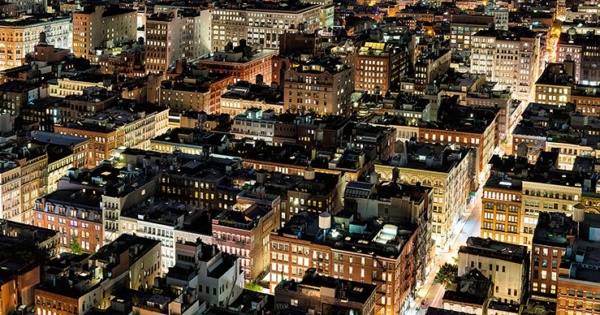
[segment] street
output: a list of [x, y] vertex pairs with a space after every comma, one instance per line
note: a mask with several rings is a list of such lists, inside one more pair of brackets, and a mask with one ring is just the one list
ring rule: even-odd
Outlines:
[[[450, 240], [449, 251], [439, 250], [436, 251], [436, 260], [431, 272], [427, 276], [426, 282], [423, 285], [417, 292], [416, 297], [416, 305], [420, 305], [422, 301], [426, 301], [427, 306], [442, 308], [442, 301], [445, 290], [440, 284], [433, 284], [435, 276], [441, 265], [447, 262], [452, 263], [457, 256], [459, 247], [465, 244], [469, 236], [480, 236], [481, 206], [481, 193], [479, 192], [475, 198], [475, 200], [471, 205], [467, 206], [466, 217], [466, 221], [464, 217], [459, 220], [455, 230], [460, 232], [452, 236]], [[427, 308], [415, 308], [411, 309], [412, 314], [422, 315], [426, 313]]]

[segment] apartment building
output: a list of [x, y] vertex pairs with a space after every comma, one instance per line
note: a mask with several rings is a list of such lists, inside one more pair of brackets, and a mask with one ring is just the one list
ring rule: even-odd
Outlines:
[[[521, 240], [520, 234], [521, 228], [521, 217], [522, 182], [520, 178], [511, 178], [502, 174], [492, 174], [484, 186], [482, 200], [483, 209], [480, 234], [482, 238], [490, 238], [502, 242], [519, 245]], [[514, 160], [506, 162], [511, 164]]]
[[371, 173], [369, 177], [372, 182], [361, 182], [353, 181], [347, 184], [344, 192], [345, 210], [364, 219], [385, 217], [392, 224], [411, 224], [423, 227], [420, 231], [422, 233], [418, 237], [415, 253], [420, 258], [417, 262], [416, 271], [416, 277], [417, 285], [424, 283], [435, 259], [435, 245], [433, 247], [431, 223], [432, 211], [433, 189], [419, 185], [402, 184], [384, 181], [378, 182], [379, 174]]
[[579, 232], [577, 238], [571, 246], [567, 247], [567, 251], [562, 257], [559, 271], [557, 289], [556, 314], [565, 315], [571, 312], [584, 312], [590, 314], [596, 314], [600, 313], [600, 304], [596, 303], [600, 296], [600, 287], [598, 283], [598, 252], [599, 248], [598, 243], [599, 239], [597, 232], [600, 227], [600, 217], [594, 213], [583, 213], [581, 210], [574, 218], [578, 225]]
[[570, 250], [574, 244], [577, 233], [577, 224], [573, 219], [564, 213], [554, 212], [542, 212], [539, 215], [535, 229], [532, 244], [531, 258], [530, 291], [534, 299], [555, 301], [559, 292], [558, 282], [558, 278], [561, 273], [560, 269], [564, 259], [568, 259], [566, 250]]
[[246, 137], [258, 140], [263, 140], [269, 144], [273, 144], [274, 126], [277, 122], [277, 118], [278, 118], [272, 110], [263, 111], [257, 108], [247, 109], [244, 113], [235, 116], [232, 123], [231, 132], [238, 139], [246, 138]]
[[[385, 225], [370, 232], [366, 230], [369, 223], [364, 221], [354, 221], [352, 216], [341, 216], [333, 218], [329, 214], [313, 215], [299, 212], [281, 229], [270, 235], [271, 253], [271, 261], [270, 286], [273, 291], [284, 278], [300, 282], [309, 268], [314, 268], [319, 274], [333, 277], [343, 280], [359, 281], [376, 285], [375, 314], [393, 314], [407, 312], [409, 305], [410, 295], [416, 291], [416, 280], [414, 274], [418, 257], [408, 254], [413, 252], [419, 228], [413, 229], [406, 226]], [[348, 233], [355, 228], [369, 234], [361, 237]], [[324, 232], [325, 225], [335, 227]], [[321, 228], [317, 227], [320, 220]], [[387, 237], [391, 241], [384, 241]]]
[[62, 135], [84, 137], [92, 140], [91, 149], [91, 155], [88, 163], [92, 166], [97, 166], [102, 160], [110, 160], [116, 148], [118, 147], [117, 142], [117, 130], [113, 128], [109, 128], [90, 124], [82, 125], [72, 124], [68, 124], [65, 126], [55, 126], [54, 132]]
[[281, 92], [277, 90], [277, 86], [271, 86], [264, 84], [252, 84], [248, 82], [241, 82], [229, 87], [227, 91], [220, 98], [220, 113], [229, 115], [232, 117], [243, 113], [247, 110], [254, 108], [260, 109], [264, 112], [271, 109], [275, 114], [279, 114], [283, 113], [283, 96]]
[[453, 234], [453, 227], [462, 213], [466, 208], [470, 183], [469, 175], [469, 150], [464, 149], [459, 151], [455, 151], [446, 146], [440, 145], [432, 145], [424, 143], [410, 143], [406, 142], [403, 148], [404, 153], [399, 154], [392, 159], [389, 164], [375, 164], [375, 172], [381, 175], [382, 180], [394, 182], [401, 181], [408, 184], [414, 185], [418, 183], [426, 187], [431, 187], [434, 191], [431, 207], [432, 209], [431, 238], [435, 241], [435, 245], [440, 248], [447, 248], [448, 242]]
[[22, 241], [27, 241], [34, 244], [44, 251], [51, 257], [58, 255], [59, 251], [60, 237], [60, 233], [56, 231], [31, 225], [4, 219], [0, 219], [0, 233], [1, 231], [0, 241], [1, 247], [5, 250], [12, 250], [13, 246], [20, 246]]
[[471, 35], [471, 72], [485, 74], [489, 80], [497, 82], [503, 86], [512, 90], [516, 99], [528, 101], [532, 95], [537, 77], [540, 61], [540, 39], [537, 34], [527, 29], [514, 28], [508, 31], [496, 30], [481, 30]]
[[240, 4], [232, 4], [212, 11], [211, 38], [212, 42], [211, 46], [213, 50], [221, 50], [230, 42], [238, 46], [244, 39], [250, 44], [260, 45], [269, 49], [278, 49], [280, 40], [285, 32], [300, 32], [313, 33], [321, 26], [321, 5], [306, 4], [299, 2], [285, 6], [278, 3], [264, 3], [254, 2], [244, 6]]
[[131, 235], [123, 235], [115, 241], [101, 248], [93, 256], [88, 254], [64, 256], [52, 259], [49, 263], [42, 284], [35, 289], [35, 300], [36, 312], [44, 313], [76, 314], [80, 315], [87, 314], [95, 308], [105, 309], [110, 307], [112, 293], [120, 288], [124, 288], [136, 290], [152, 288], [155, 278], [159, 276], [160, 254], [160, 242]]
[[32, 224], [33, 220], [33, 212], [35, 200], [45, 193], [47, 182], [48, 160], [48, 155], [44, 147], [31, 148], [27, 148], [28, 142], [25, 135], [19, 135], [16, 141], [9, 141], [0, 143], [0, 147], [3, 151], [0, 155], [1, 166], [0, 169], [0, 182], [2, 202], [2, 218], [23, 223]]
[[471, 176], [471, 191], [476, 191], [480, 185], [484, 184], [489, 172], [488, 163], [498, 145], [498, 134], [497, 125], [500, 109], [496, 108], [486, 108], [466, 107], [458, 105], [458, 95], [452, 97], [443, 99], [438, 112], [438, 119], [436, 123], [429, 123], [419, 127], [418, 138], [418, 142], [433, 143], [440, 143], [444, 145], [454, 145], [463, 148], [467, 148], [471, 149], [474, 155], [473, 168], [469, 174]]
[[541, 75], [535, 83], [535, 102], [538, 103], [553, 105], [558, 106], [563, 106], [567, 103], [571, 103], [571, 96], [574, 85], [574, 81], [573, 74], [574, 70], [572, 66], [565, 63], [549, 63], [546, 67]]
[[205, 131], [191, 128], [176, 128], [171, 130], [171, 133], [158, 136], [152, 139], [150, 149], [158, 152], [170, 154], [177, 150], [184, 153], [199, 155], [206, 155], [212, 153], [223, 153], [225, 149], [229, 148], [231, 135], [209, 131]]
[[159, 196], [181, 202], [196, 207], [204, 209], [208, 208], [215, 209], [232, 209], [236, 203], [236, 196], [240, 193], [240, 189], [232, 185], [227, 176], [228, 170], [238, 169], [239, 161], [224, 159], [219, 159], [211, 161], [208, 159], [184, 160], [180, 160], [171, 157], [169, 161], [171, 164], [167, 167], [179, 170], [178, 172], [161, 172]]
[[57, 48], [70, 49], [73, 39], [73, 35], [71, 19], [69, 16], [60, 16], [54, 17], [42, 14], [40, 15], [35, 14], [33, 15], [23, 15], [19, 17], [6, 19], [0, 22], [0, 33], [4, 34], [4, 47], [0, 48], [0, 70], [21, 66], [26, 54], [33, 52], [35, 46], [39, 43], [40, 33], [45, 32], [47, 43], [53, 45]]
[[485, 276], [492, 279], [493, 285], [493, 299], [497, 302], [512, 305], [518, 305], [522, 303], [527, 289], [527, 278], [529, 267], [529, 253], [526, 246], [515, 245], [477, 237], [469, 237], [466, 244], [460, 247], [458, 254], [458, 274], [468, 273], [470, 270], [477, 269]]
[[[71, 77], [58, 78], [55, 80], [51, 80], [48, 85], [48, 96], [65, 98], [72, 95], [81, 96], [79, 95], [90, 96], [93, 92], [104, 91], [104, 97], [100, 100], [105, 101], [110, 98], [106, 90], [111, 91], [111, 87], [104, 88], [105, 86], [104, 78], [100, 75], [88, 74], [83, 74]], [[100, 102], [93, 107], [96, 108], [106, 105], [104, 102]]]
[[419, 56], [417, 61], [414, 66], [415, 70], [415, 91], [424, 92], [429, 84], [448, 71], [450, 67], [451, 55], [451, 50], [436, 50], [424, 53]]
[[356, 281], [349, 281], [339, 280], [334, 277], [319, 275], [314, 268], [309, 268], [300, 282], [295, 282], [284, 280], [274, 289], [275, 303], [283, 303], [290, 306], [291, 309], [307, 313], [311, 311], [319, 311], [324, 314], [331, 312], [340, 308], [346, 309], [360, 314], [371, 315], [375, 315], [375, 306], [376, 286], [372, 284], [367, 284]]
[[286, 71], [283, 86], [283, 96], [284, 106], [283, 110], [292, 112], [303, 111], [307, 111], [324, 115], [339, 115], [346, 116], [350, 114], [350, 95], [352, 94], [354, 85], [354, 70], [338, 60], [327, 57], [315, 59], [291, 68]]
[[70, 251], [74, 246], [78, 246], [83, 252], [97, 252], [103, 244], [102, 217], [101, 204], [101, 194], [91, 191], [64, 189], [60, 189], [36, 200], [34, 212], [34, 225], [57, 231], [61, 233], [61, 251]]
[[202, 56], [209, 55], [212, 46], [208, 46], [209, 28], [211, 16], [209, 11], [201, 9], [199, 13], [185, 10], [174, 10], [165, 12], [157, 12], [147, 17], [145, 28], [145, 64], [147, 73], [163, 73], [170, 68], [175, 66], [176, 61], [189, 60], [194, 60]]
[[[255, 44], [253, 45], [247, 44], [246, 40], [242, 39], [239, 46], [227, 45], [224, 49], [215, 51], [213, 56], [199, 61], [198, 65], [203, 68], [209, 69], [211, 73], [229, 75], [233, 78], [234, 84], [243, 81], [257, 84], [264, 83], [270, 84], [272, 80], [272, 60], [277, 54], [277, 50], [273, 49], [264, 49], [260, 46]], [[256, 79], [260, 74], [262, 80], [257, 83]]]
[[116, 142], [117, 148], [122, 146], [130, 148], [148, 149], [150, 146], [150, 140], [164, 133], [168, 130], [168, 122], [169, 108], [163, 107], [153, 106], [149, 104], [132, 107], [125, 109], [108, 109], [93, 115], [86, 116], [78, 119], [76, 124], [96, 126], [105, 126], [116, 129], [117, 133]]
[[473, 42], [473, 35], [482, 30], [489, 30], [491, 25], [495, 22], [495, 17], [491, 16], [477, 15], [466, 15], [452, 15], [450, 19], [450, 28], [451, 32], [450, 37], [450, 46], [453, 53], [457, 52], [466, 59], [470, 56]]
[[228, 210], [224, 210], [212, 219], [212, 229], [213, 243], [219, 246], [220, 250], [225, 253], [236, 255], [240, 257], [239, 263], [244, 273], [244, 278], [246, 282], [257, 280], [264, 271], [269, 269], [270, 263], [270, 254], [269, 237], [272, 230], [279, 228], [280, 224], [279, 220], [280, 216], [278, 212], [267, 206], [254, 204], [242, 211]]
[[87, 59], [94, 63], [98, 63], [97, 49], [117, 47], [126, 42], [137, 40], [137, 10], [121, 8], [117, 6], [109, 6], [91, 5], [83, 8], [83, 10], [73, 13], [73, 53], [78, 57], [82, 57]]
[[163, 81], [160, 86], [159, 93], [159, 101], [160, 106], [165, 106], [175, 113], [182, 113], [192, 111], [213, 114], [220, 113], [221, 100], [221, 96], [226, 90], [228, 86], [232, 85], [234, 80], [232, 76], [228, 74], [218, 73], [210, 74], [208, 72], [198, 77], [191, 77], [181, 81]]
[[[550, 171], [543, 169], [536, 174], [523, 181], [522, 194], [521, 225], [522, 229], [521, 238], [521, 244], [531, 247], [533, 241], [536, 224], [540, 213], [545, 212], [560, 212], [568, 215], [572, 215], [576, 205], [581, 202], [581, 197], [582, 191], [581, 187], [582, 181], [578, 175], [572, 172], [564, 171]], [[548, 157], [541, 157], [541, 163], [548, 163]], [[537, 163], [540, 164], [540, 158]]]
[[358, 50], [355, 61], [354, 82], [354, 90], [372, 93], [379, 92], [384, 95], [388, 90], [396, 87], [399, 83], [401, 77], [406, 70], [409, 54], [406, 47], [402, 47], [394, 42], [383, 43], [375, 42], [366, 42]]

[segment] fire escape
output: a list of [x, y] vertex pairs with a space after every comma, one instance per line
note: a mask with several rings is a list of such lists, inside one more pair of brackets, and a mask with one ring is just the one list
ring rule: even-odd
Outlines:
[[376, 285], [376, 297], [375, 314], [385, 314], [385, 308], [386, 304], [382, 302], [382, 297], [385, 297], [387, 293], [387, 281], [384, 276], [387, 270], [384, 264], [378, 259], [376, 255], [373, 255], [373, 259], [378, 263], [379, 269], [373, 269], [373, 278], [372, 280], [374, 285]]

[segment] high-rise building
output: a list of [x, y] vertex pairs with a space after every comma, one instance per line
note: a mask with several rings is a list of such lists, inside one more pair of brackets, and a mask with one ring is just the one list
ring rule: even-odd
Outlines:
[[89, 59], [93, 64], [99, 61], [96, 53], [96, 49], [114, 47], [126, 42], [137, 40], [137, 26], [136, 22], [137, 14], [137, 10], [129, 9], [123, 9], [116, 6], [96, 6], [92, 5], [86, 7], [81, 11], [73, 13], [73, 53], [78, 57]]
[[535, 81], [538, 76], [538, 72], [540, 53], [540, 40], [537, 34], [527, 29], [512, 29], [511, 31], [489, 30], [482, 30], [472, 34], [471, 53], [471, 72], [486, 74], [489, 80], [494, 81], [510, 89], [514, 92], [514, 97], [520, 100], [529, 101], [534, 89]]

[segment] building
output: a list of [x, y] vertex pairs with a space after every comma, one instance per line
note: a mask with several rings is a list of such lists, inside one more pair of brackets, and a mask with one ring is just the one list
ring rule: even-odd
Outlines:
[[283, 91], [284, 111], [297, 112], [297, 111], [304, 112], [305, 111], [322, 115], [339, 115], [346, 116], [351, 113], [350, 95], [352, 94], [354, 85], [354, 70], [338, 60], [327, 57], [315, 59], [291, 68], [286, 71], [283, 86]]
[[211, 38], [212, 42], [211, 49], [219, 51], [230, 42], [236, 45], [241, 44], [241, 40], [245, 40], [250, 44], [261, 45], [268, 49], [279, 49], [279, 42], [285, 32], [300, 32], [313, 33], [321, 26], [321, 11], [324, 6], [303, 3], [298, 0], [286, 6], [274, 4], [254, 2], [247, 6], [236, 4], [218, 8], [212, 11]]
[[[270, 281], [272, 290], [284, 279], [300, 282], [308, 268], [314, 268], [319, 274], [343, 280], [358, 281], [376, 285], [375, 314], [393, 313], [402, 313], [407, 310], [416, 288], [416, 280], [413, 273], [415, 271], [417, 256], [407, 254], [413, 252], [417, 236], [419, 232], [407, 226], [385, 225], [377, 227], [371, 225], [372, 221], [358, 220], [353, 216], [337, 216], [333, 218], [329, 214], [313, 215], [306, 213], [298, 213], [283, 228], [271, 234], [270, 239], [272, 249]], [[352, 233], [356, 229], [367, 234]], [[333, 228], [324, 230], [327, 223]], [[317, 227], [320, 219], [322, 228]]]
[[519, 245], [521, 241], [522, 221], [522, 198], [523, 192], [522, 188], [523, 174], [527, 173], [529, 165], [526, 159], [512, 156], [500, 156], [496, 155], [490, 160], [491, 170], [489, 178], [483, 188], [482, 204], [483, 208], [480, 235], [483, 238], [490, 238], [497, 241]]
[[514, 98], [528, 102], [532, 95], [538, 74], [540, 59], [540, 40], [536, 33], [529, 30], [514, 28], [508, 31], [496, 30], [481, 30], [471, 35], [471, 54], [470, 71], [476, 73], [484, 73], [489, 80], [496, 82], [502, 86], [514, 92]]
[[273, 144], [274, 126], [277, 122], [277, 118], [278, 118], [272, 110], [263, 111], [257, 108], [247, 109], [244, 113], [235, 116], [232, 123], [231, 132], [237, 139], [250, 138], [267, 142], [269, 144]]
[[27, 135], [21, 134], [17, 136], [17, 141], [0, 142], [2, 167], [0, 167], [0, 184], [2, 189], [0, 192], [0, 198], [3, 203], [2, 218], [23, 223], [32, 224], [34, 219], [33, 214], [34, 204], [36, 199], [44, 194], [46, 190], [48, 175], [48, 155], [44, 147], [38, 147], [28, 148]]
[[375, 164], [375, 172], [381, 175], [381, 179], [393, 182], [401, 181], [408, 184], [415, 185], [419, 184], [434, 189], [432, 207], [432, 237], [437, 247], [446, 248], [453, 233], [453, 227], [462, 213], [466, 209], [469, 188], [469, 150], [453, 151], [448, 146], [406, 142], [402, 148], [403, 153], [397, 155], [387, 164]]
[[132, 9], [124, 9], [117, 6], [107, 6], [91, 5], [86, 7], [81, 11], [73, 13], [73, 52], [76, 57], [82, 57], [87, 59], [94, 63], [98, 63], [98, 57], [96, 51], [105, 48], [120, 47], [123, 43], [137, 40], [137, 11]]
[[532, 254], [530, 281], [532, 298], [540, 300], [544, 300], [555, 301], [560, 291], [559, 284], [559, 279], [563, 262], [568, 263], [567, 251], [572, 250], [577, 234], [577, 226], [573, 219], [563, 213], [553, 212], [540, 212], [535, 229], [533, 238], [531, 256]]
[[211, 14], [208, 10], [174, 10], [157, 12], [147, 17], [145, 27], [145, 64], [147, 73], [162, 73], [175, 66], [177, 61], [190, 60], [195, 60], [202, 56], [206, 56], [212, 50], [208, 38], [210, 38], [209, 30], [207, 26], [210, 24]]
[[83, 315], [89, 313], [93, 308], [105, 309], [110, 306], [111, 293], [118, 288], [124, 288], [137, 290], [152, 288], [155, 277], [159, 276], [160, 256], [160, 242], [131, 235], [123, 235], [115, 241], [101, 248], [93, 255], [86, 254], [61, 256], [50, 261], [42, 284], [35, 289], [35, 296], [36, 312], [58, 312]]
[[[105, 102], [112, 98], [113, 94], [106, 92], [112, 90], [110, 86], [105, 89], [105, 82], [103, 77], [104, 76], [86, 73], [82, 73], [71, 77], [61, 77], [49, 81], [48, 88], [48, 92], [49, 96], [63, 98], [74, 95], [92, 96], [93, 92], [97, 93], [100, 91], [104, 92], [104, 97], [100, 98], [100, 102], [93, 107], [97, 108], [105, 105]], [[78, 100], [90, 101], [88, 98]]]
[[493, 16], [475, 15], [452, 15], [450, 21], [450, 46], [453, 53], [458, 52], [466, 60], [470, 55], [470, 51], [472, 47], [473, 40], [472, 36], [482, 30], [486, 30], [490, 29], [491, 24], [495, 23], [495, 19]]
[[379, 177], [377, 173], [371, 173], [370, 178], [371, 182], [360, 182], [354, 181], [347, 184], [344, 194], [345, 213], [350, 213], [363, 218], [386, 218], [390, 223], [402, 225], [411, 224], [422, 227], [418, 236], [418, 244], [415, 249], [415, 254], [420, 258], [417, 262], [416, 274], [417, 286], [424, 283], [435, 259], [435, 246], [433, 246], [431, 223], [432, 211], [431, 203], [434, 189], [418, 185], [401, 184], [385, 181], [375, 184]]
[[444, 145], [453, 145], [463, 148], [470, 148], [474, 157], [472, 164], [473, 170], [468, 174], [471, 176], [471, 191], [476, 191], [481, 184], [482, 186], [488, 175], [488, 163], [498, 145], [498, 127], [497, 123], [500, 109], [496, 108], [488, 108], [466, 107], [456, 105], [459, 97], [455, 94], [453, 97], [443, 99], [440, 105], [437, 122], [430, 122], [419, 126], [418, 141], [426, 143], [440, 143]]
[[182, 113], [190, 111], [203, 112], [214, 114], [221, 112], [220, 108], [221, 104], [221, 96], [233, 82], [233, 76], [220, 73], [210, 74], [206, 71], [197, 77], [190, 77], [180, 81], [163, 81], [160, 86], [158, 102], [160, 106], [166, 106], [174, 113]]
[[232, 209], [236, 203], [236, 197], [240, 192], [240, 188], [234, 186], [226, 173], [239, 168], [239, 161], [225, 158], [219, 159], [204, 158], [200, 156], [194, 156], [194, 159], [188, 159], [184, 160], [176, 158], [174, 154], [168, 158], [169, 164], [163, 166], [168, 170], [179, 170], [175, 172], [166, 171], [161, 173], [159, 196], [186, 204], [192, 207], [203, 209]]
[[221, 101], [219, 111], [223, 114], [227, 114], [233, 117], [243, 113], [247, 110], [254, 108], [264, 111], [271, 110], [278, 115], [283, 113], [283, 94], [278, 89], [277, 85], [256, 84], [240, 81], [237, 84], [230, 86], [224, 94], [219, 97]]
[[0, 278], [2, 282], [0, 289], [2, 293], [2, 303], [0, 303], [0, 311], [4, 314], [17, 313], [25, 308], [29, 308], [35, 306], [33, 290], [40, 283], [40, 267], [37, 263], [31, 262], [19, 262], [11, 260], [6, 260], [0, 263]]
[[415, 72], [415, 91], [424, 92], [429, 84], [447, 72], [450, 67], [451, 55], [451, 50], [435, 50], [431, 52], [421, 54], [414, 66]]
[[47, 43], [61, 49], [70, 49], [73, 39], [73, 30], [70, 16], [54, 16], [46, 14], [35, 14], [31, 15], [25, 15], [15, 18], [4, 19], [0, 23], [0, 32], [6, 35], [4, 41], [5, 49], [0, 51], [0, 55], [4, 57], [0, 62], [0, 70], [21, 66], [26, 54], [34, 51], [34, 47], [39, 43], [40, 33], [45, 32]]
[[[232, 76], [234, 83], [241, 81], [245, 81], [256, 84], [265, 83], [270, 84], [272, 80], [272, 60], [277, 54], [277, 50], [271, 49], [262, 49], [260, 46], [247, 44], [245, 40], [241, 40], [240, 45], [235, 47], [231, 45], [225, 46], [223, 50], [219, 50], [215, 51], [213, 56], [199, 61], [198, 66], [209, 69], [212, 73], [227, 74]], [[257, 75], [262, 75], [262, 81], [256, 82]]]
[[201, 242], [178, 242], [175, 244], [178, 261], [181, 267], [196, 268], [198, 276], [198, 293], [200, 301], [206, 302], [209, 305], [223, 307], [227, 307], [235, 301], [242, 293], [244, 286], [244, 273], [241, 267], [239, 257], [225, 253], [218, 249], [217, 245], [205, 244]]
[[115, 149], [118, 147], [117, 142], [117, 130], [113, 128], [109, 128], [105, 126], [99, 126], [91, 124], [82, 125], [72, 124], [68, 124], [65, 126], [55, 126], [55, 133], [62, 135], [84, 137], [92, 140], [91, 149], [92, 147], [91, 154], [89, 161], [89, 165], [94, 166], [98, 165], [102, 160], [110, 160], [113, 155]]
[[407, 50], [392, 42], [385, 43], [373, 42], [366, 42], [359, 49], [356, 55], [355, 66], [354, 89], [358, 91], [362, 91], [370, 93], [374, 93], [378, 91], [383, 94], [395, 87], [399, 84], [401, 76], [403, 76], [409, 59]]
[[34, 212], [34, 225], [57, 231], [61, 233], [61, 251], [70, 251], [74, 248], [79, 248], [85, 252], [97, 252], [103, 244], [102, 214], [101, 207], [101, 195], [93, 191], [59, 189], [36, 200]]
[[170, 133], [157, 136], [151, 140], [150, 150], [158, 152], [170, 154], [177, 150], [184, 153], [199, 155], [206, 155], [212, 153], [223, 153], [230, 145], [230, 141], [231, 135], [209, 131], [205, 131], [192, 128], [174, 128]]
[[257, 280], [265, 270], [269, 270], [270, 262], [270, 246], [268, 246], [268, 242], [271, 231], [280, 227], [280, 215], [278, 211], [267, 206], [254, 204], [242, 211], [228, 210], [224, 210], [212, 219], [212, 227], [213, 243], [218, 245], [221, 251], [230, 254], [240, 256], [240, 266], [244, 272], [244, 278], [246, 282]]
[[319, 312], [325, 314], [334, 311], [348, 311], [352, 310], [358, 314], [375, 315], [375, 295], [376, 286], [372, 284], [367, 284], [356, 281], [341, 280], [328, 276], [318, 275], [315, 268], [308, 268], [301, 282], [290, 281], [284, 280], [276, 287], [274, 292], [276, 305], [284, 304], [290, 309], [308, 313], [311, 311]]
[[583, 182], [581, 177], [575, 172], [555, 170], [548, 169], [558, 160], [556, 152], [554, 155], [545, 154], [540, 157], [535, 168], [535, 172], [530, 171], [531, 176], [526, 180], [523, 180], [522, 192], [521, 227], [521, 244], [528, 246], [532, 245], [536, 223], [540, 213], [545, 212], [561, 212], [571, 216], [575, 208], [581, 201], [582, 187]]
[[537, 103], [548, 104], [558, 106], [563, 106], [567, 103], [571, 103], [571, 96], [574, 83], [572, 67], [567, 67], [567, 64], [552, 63], [547, 65], [542, 74], [537, 80], [535, 84], [535, 102]]
[[310, 166], [305, 169], [303, 180], [287, 191], [287, 197], [289, 201], [289, 207], [282, 209], [281, 217], [283, 222], [291, 218], [296, 214], [301, 212], [318, 213], [328, 212], [334, 214], [338, 212], [341, 208], [340, 183], [341, 180], [340, 175], [317, 172]]
[[458, 254], [458, 274], [467, 273], [475, 269], [479, 270], [484, 276], [489, 278], [493, 284], [493, 300], [500, 303], [515, 305], [521, 304], [527, 290], [527, 278], [529, 266], [529, 254], [526, 246], [514, 245], [489, 239], [484, 239], [476, 237], [469, 237], [466, 245], [460, 247]]
[[522, 118], [522, 114], [525, 109], [525, 102], [515, 99], [514, 94], [511, 89], [495, 82], [486, 81], [483, 85], [480, 86], [474, 91], [467, 93], [465, 101], [467, 106], [475, 106], [492, 108], [499, 107], [498, 128], [499, 133], [498, 138], [499, 144], [504, 146], [506, 152], [511, 152], [509, 145], [512, 145], [512, 133]]
[[585, 213], [580, 212], [575, 217], [579, 226], [579, 234], [577, 238], [571, 246], [567, 247], [567, 251], [562, 258], [559, 270], [557, 290], [556, 314], [562, 315], [567, 314], [574, 309], [579, 310], [585, 310], [586, 313], [596, 314], [600, 311], [600, 307], [595, 301], [600, 295], [600, 287], [598, 284], [598, 245], [597, 243], [599, 239], [596, 232], [600, 226], [599, 214]]
[[2, 250], [9, 252], [14, 250], [13, 246], [19, 246], [22, 241], [31, 242], [47, 253], [51, 258], [59, 254], [60, 235], [61, 236], [59, 232], [52, 230], [27, 224], [19, 223], [10, 220], [2, 219], [0, 221], [1, 245]]
[[350, 150], [361, 151], [374, 150], [375, 159], [382, 161], [386, 161], [393, 157], [394, 153], [394, 145], [396, 138], [396, 128], [385, 126], [377, 126], [369, 124], [359, 123], [360, 124], [351, 123], [345, 128], [340, 140], [340, 146]]
[[450, 289], [445, 292], [443, 298], [443, 307], [445, 310], [462, 311], [477, 315], [488, 314], [488, 306], [489, 300], [493, 295], [493, 284], [490, 278], [486, 277], [479, 269], [475, 268], [463, 274], [455, 277]]

